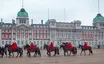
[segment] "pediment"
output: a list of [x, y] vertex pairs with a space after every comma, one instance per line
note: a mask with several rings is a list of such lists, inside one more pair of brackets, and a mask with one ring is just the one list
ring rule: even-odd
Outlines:
[[19, 29], [29, 29], [29, 26], [24, 25], [20, 25], [15, 28]]

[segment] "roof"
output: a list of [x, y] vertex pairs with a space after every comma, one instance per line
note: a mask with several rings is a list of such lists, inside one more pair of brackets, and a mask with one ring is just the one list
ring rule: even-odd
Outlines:
[[28, 13], [26, 12], [24, 8], [20, 8], [22, 9], [18, 12], [17, 16], [20, 17], [28, 17]]
[[104, 18], [100, 13], [98, 14], [97, 15], [93, 20], [94, 24], [96, 22], [104, 22]]
[[81, 26], [83, 30], [84, 29], [96, 29], [96, 27], [92, 26]]

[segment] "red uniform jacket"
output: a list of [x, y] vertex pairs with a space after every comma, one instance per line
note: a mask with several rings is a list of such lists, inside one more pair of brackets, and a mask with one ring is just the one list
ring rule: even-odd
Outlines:
[[84, 48], [87, 49], [90, 47], [88, 45], [85, 41], [84, 46]]
[[17, 46], [16, 42], [14, 42], [10, 47], [10, 48], [12, 51], [16, 50]]
[[29, 50], [35, 50], [36, 48], [36, 44], [35, 46], [32, 42], [30, 46], [28, 49]]
[[49, 46], [49, 49], [52, 50], [54, 50], [54, 46], [52, 42], [51, 43]]
[[66, 43], [67, 49], [69, 49], [71, 51], [73, 47], [71, 43], [69, 42], [70, 43]]

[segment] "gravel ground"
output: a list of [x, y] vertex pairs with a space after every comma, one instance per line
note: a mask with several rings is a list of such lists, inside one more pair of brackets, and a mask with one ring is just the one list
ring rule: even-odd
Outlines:
[[[81, 55], [79, 55], [81, 50], [78, 50], [78, 54], [75, 56], [65, 56], [63, 55], [63, 51], [60, 51], [60, 55], [55, 57], [49, 57], [46, 55], [46, 51], [42, 50], [41, 53], [42, 53], [42, 57], [27, 57], [25, 52], [24, 50], [24, 54], [22, 58], [18, 58], [14, 57], [13, 58], [9, 58], [3, 57], [5, 58], [0, 58], [0, 64], [104, 64], [104, 49], [93, 49], [94, 55], [90, 55], [89, 57], [88, 52], [89, 51], [86, 51], [87, 55], [85, 56], [84, 54], [80, 56]], [[33, 54], [34, 53], [30, 54], [33, 55]], [[53, 55], [53, 52], [52, 53]], [[16, 56], [16, 53], [15, 54]]]

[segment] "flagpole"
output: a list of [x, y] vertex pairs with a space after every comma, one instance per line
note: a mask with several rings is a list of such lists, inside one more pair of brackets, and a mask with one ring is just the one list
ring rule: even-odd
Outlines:
[[66, 12], [64, 7], [64, 9], [64, 23], [65, 21], [65, 14]]
[[100, 12], [99, 9], [99, 0], [98, 1], [98, 14]]
[[49, 7], [48, 9], [48, 20], [49, 18]]
[[22, 0], [22, 9], [24, 6], [24, 0]]

